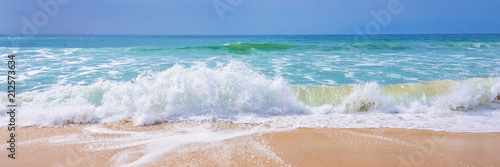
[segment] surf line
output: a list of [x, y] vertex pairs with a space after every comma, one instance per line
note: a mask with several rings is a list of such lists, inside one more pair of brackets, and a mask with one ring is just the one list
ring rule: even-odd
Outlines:
[[7, 79], [8, 85], [7, 89], [8, 95], [8, 101], [11, 102], [7, 104], [7, 109], [10, 110], [6, 113], [9, 114], [10, 118], [8, 126], [8, 130], [10, 133], [8, 137], [10, 139], [6, 142], [10, 145], [7, 149], [11, 152], [8, 154], [8, 158], [15, 159], [15, 141], [16, 143], [15, 136], [15, 125], [16, 121], [15, 116], [17, 104], [14, 102], [16, 101], [15, 97], [16, 93], [15, 86], [15, 55], [8, 55], [9, 61], [7, 62], [9, 71], [7, 73]]

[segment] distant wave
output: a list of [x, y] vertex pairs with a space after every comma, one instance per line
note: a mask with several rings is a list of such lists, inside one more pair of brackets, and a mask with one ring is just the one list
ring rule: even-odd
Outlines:
[[285, 50], [294, 48], [303, 49], [318, 49], [326, 51], [337, 50], [362, 49], [386, 49], [401, 50], [411, 48], [403, 45], [391, 45], [384, 43], [355, 44], [347, 44], [340, 46], [333, 46], [311, 45], [295, 45], [275, 43], [266, 43], [262, 44], [256, 43], [231, 43], [229, 44], [210, 46], [195, 46], [181, 47], [176, 49], [208, 49], [221, 50], [225, 50], [231, 53], [242, 54], [249, 54], [252, 50], [265, 51], [274, 51]]
[[448, 44], [443, 44], [444, 46], [451, 47], [459, 47], [474, 48], [491, 47], [500, 47], [500, 43], [446, 43]]
[[388, 44], [383, 42], [381, 43], [350, 44], [345, 44], [337, 46], [311, 45], [296, 45], [277, 43], [237, 43], [232, 43], [220, 45], [204, 46], [194, 46], [178, 47], [174, 48], [170, 47], [154, 46], [141, 46], [128, 48], [129, 51], [147, 52], [154, 51], [162, 51], [170, 49], [193, 50], [198, 50], [202, 49], [226, 51], [230, 53], [241, 54], [250, 54], [254, 51], [281, 51], [295, 48], [300, 49], [305, 49], [329, 51], [341, 50], [360, 49], [379, 49], [402, 50], [411, 48], [411, 47], [399, 44]]
[[221, 50], [225, 50], [231, 53], [242, 54], [247, 54], [251, 53], [252, 50], [265, 51], [284, 50], [297, 47], [298, 46], [286, 44], [266, 43], [262, 44], [256, 43], [229, 43], [229, 44], [209, 46], [191, 46], [172, 48], [173, 47], [151, 46], [141, 46], [128, 48], [129, 51], [147, 52], [152, 51], [162, 51], [170, 49], [196, 50], [201, 49]]
[[228, 52], [240, 54], [248, 54], [253, 49], [261, 51], [266, 51], [281, 50], [293, 48], [298, 46], [286, 44], [268, 43], [261, 44], [257, 43], [230, 43], [228, 44], [212, 46], [196, 46], [182, 47], [177, 49], [201, 49], [199, 48], [206, 49], [224, 49], [228, 51]]
[[410, 48], [410, 47], [402, 45], [391, 45], [384, 43], [371, 43], [367, 44], [360, 44], [350, 45], [355, 48], [368, 49], [388, 49], [401, 50]]
[[161, 51], [169, 49], [168, 47], [152, 46], [140, 46], [138, 47], [134, 47], [127, 49], [130, 51], [141, 51], [139, 52], [143, 51], [141, 52], [148, 51]]

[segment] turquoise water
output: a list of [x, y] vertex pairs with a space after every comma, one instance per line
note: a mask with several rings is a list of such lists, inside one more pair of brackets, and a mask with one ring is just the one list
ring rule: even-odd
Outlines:
[[446, 79], [461, 80], [478, 77], [483, 78], [496, 77], [500, 70], [500, 35], [386, 35], [356, 40], [355, 36], [321, 36], [316, 36], [41, 36], [29, 38], [17, 37], [13, 39], [21, 47], [11, 47], [11, 40], [5, 36], [0, 38], [0, 53], [5, 54], [14, 52], [18, 55], [19, 71], [21, 82], [20, 91], [41, 90], [57, 84], [87, 85], [100, 80], [128, 81], [147, 71], [159, 72], [170, 68], [175, 64], [190, 66], [201, 63], [211, 67], [226, 63], [231, 60], [244, 62], [250, 65], [252, 69], [270, 77], [281, 76], [291, 85], [304, 85], [311, 86], [324, 85], [335, 86], [375, 81], [383, 85], [429, 81]]
[[[220, 119], [239, 122], [258, 123], [304, 127], [310, 126], [345, 127], [397, 127], [461, 131], [500, 131], [498, 106], [500, 62], [500, 35], [383, 35], [361, 38], [350, 35], [268, 36], [150, 36], [43, 35], [34, 37], [14, 37], [0, 36], [0, 52], [4, 61], [10, 53], [16, 54], [18, 103], [21, 117], [25, 120], [22, 126], [48, 126], [75, 123], [119, 122], [129, 118], [137, 125], [149, 125], [156, 122], [169, 121]], [[6, 78], [2, 78], [1, 83], [6, 85]], [[4, 97], [1, 103], [8, 103]], [[0, 117], [7, 117], [4, 111]]]

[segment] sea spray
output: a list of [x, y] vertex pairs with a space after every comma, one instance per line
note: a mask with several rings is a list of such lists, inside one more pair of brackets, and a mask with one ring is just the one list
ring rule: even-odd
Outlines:
[[251, 115], [259, 117], [266, 116], [304, 114], [309, 112], [308, 108], [296, 99], [286, 82], [281, 78], [269, 78], [254, 71], [242, 62], [231, 62], [220, 68], [210, 69], [203, 65], [186, 68], [180, 65], [176, 65], [165, 71], [150, 75], [146, 74], [140, 75], [131, 82], [118, 82], [102, 81], [86, 86], [55, 86], [45, 91], [34, 91], [21, 94], [20, 104], [21, 108], [20, 117], [24, 119], [22, 126], [37, 125], [41, 126], [62, 125], [70, 123], [115, 122], [131, 119], [135, 125], [150, 125], [157, 122], [184, 119], [194, 116], [203, 116], [220, 119], [232, 119], [237, 115]]
[[[273, 126], [314, 127], [400, 127], [445, 130], [468, 131], [474, 125], [481, 125], [484, 131], [500, 131], [500, 127], [491, 123], [500, 118], [497, 98], [500, 94], [500, 78], [474, 78], [461, 81], [446, 80], [390, 85], [380, 85], [375, 82], [337, 86], [291, 86], [281, 77], [268, 77], [254, 70], [247, 64], [237, 61], [231, 61], [225, 65], [210, 68], [203, 64], [186, 67], [182, 65], [176, 65], [164, 71], [155, 73], [143, 73], [131, 81], [110, 81], [102, 80], [86, 86], [75, 85], [55, 86], [42, 91], [30, 91], [21, 93], [18, 99], [20, 126], [51, 126], [78, 123], [117, 123], [129, 119], [136, 125], [150, 125], [158, 122], [191, 120], [198, 121], [209, 121], [213, 120], [269, 124]], [[448, 127], [451, 121], [462, 120], [468, 118], [465, 124], [452, 128]], [[425, 125], [426, 120], [434, 120], [430, 126]], [[6, 117], [6, 113], [1, 113], [0, 117]], [[8, 102], [3, 98], [2, 103]]]

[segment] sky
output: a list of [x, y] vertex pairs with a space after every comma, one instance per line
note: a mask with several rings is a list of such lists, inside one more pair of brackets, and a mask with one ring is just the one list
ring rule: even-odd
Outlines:
[[500, 33], [500, 0], [481, 0], [477, 1], [469, 0], [21, 0], [1, 0], [0, 5], [0, 34], [23, 34], [27, 35], [46, 34], [146, 34], [169, 35], [241, 35], [264, 34], [417, 34]]

